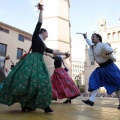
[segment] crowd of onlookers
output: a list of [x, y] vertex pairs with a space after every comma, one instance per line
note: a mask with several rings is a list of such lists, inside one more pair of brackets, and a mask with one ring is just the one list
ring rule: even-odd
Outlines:
[[[113, 93], [109, 95], [107, 93], [103, 93], [99, 92], [96, 97], [106, 97], [110, 98], [108, 97], [113, 98], [117, 98], [116, 94], [114, 93]], [[91, 95], [91, 93], [81, 93], [80, 97], [90, 97]]]

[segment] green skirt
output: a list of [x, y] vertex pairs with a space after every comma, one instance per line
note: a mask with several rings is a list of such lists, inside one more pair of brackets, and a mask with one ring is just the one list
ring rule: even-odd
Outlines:
[[21, 107], [30, 107], [34, 109], [38, 108], [43, 109], [44, 109], [51, 104], [52, 96], [52, 91], [50, 79], [49, 73], [45, 63], [43, 57], [40, 53], [34, 52], [36, 53], [31, 53], [17, 63], [12, 70], [4, 82], [2, 90], [0, 92], [0, 103], [5, 104], [9, 106], [17, 102], [21, 103]]

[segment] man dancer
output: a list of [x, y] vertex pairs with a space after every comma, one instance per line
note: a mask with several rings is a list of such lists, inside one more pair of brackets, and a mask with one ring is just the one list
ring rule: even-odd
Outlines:
[[88, 91], [92, 92], [91, 93], [91, 97], [87, 100], [82, 100], [82, 102], [91, 106], [93, 106], [94, 105], [95, 97], [97, 94], [99, 87], [100, 87], [104, 86], [107, 91], [108, 94], [113, 94], [111, 93], [115, 92], [118, 98], [119, 102], [118, 110], [119, 108], [120, 110], [120, 72], [119, 68], [115, 65], [113, 61], [115, 60], [113, 54], [112, 56], [113, 49], [106, 43], [102, 43], [102, 38], [99, 34], [93, 33], [91, 37], [92, 41], [87, 38], [86, 34], [83, 34], [84, 38], [89, 46], [90, 46], [89, 51], [89, 55], [91, 63], [92, 64], [93, 64], [95, 60], [98, 64], [100, 66], [96, 68], [92, 73], [89, 79], [89, 86]]

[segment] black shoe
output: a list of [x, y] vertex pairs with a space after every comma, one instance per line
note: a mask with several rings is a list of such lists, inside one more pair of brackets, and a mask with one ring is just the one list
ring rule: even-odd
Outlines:
[[68, 104], [66, 103], [71, 103], [71, 100], [67, 100], [62, 103]]
[[92, 106], [94, 105], [94, 102], [93, 102], [88, 99], [89, 100], [82, 100], [83, 103], [84, 101], [84, 103], [89, 105]]
[[28, 111], [35, 111], [35, 109], [28, 107], [27, 106]]
[[50, 112], [54, 112], [49, 106], [43, 111], [46, 113]]
[[28, 111], [27, 108], [28, 107], [23, 107], [22, 110], [22, 111], [26, 112], [24, 111]]
[[57, 98], [53, 98], [51, 99], [57, 101]]
[[24, 107], [23, 106], [22, 111], [34, 111], [36, 110], [29, 107]]
[[118, 109], [120, 109], [120, 105], [119, 104]]

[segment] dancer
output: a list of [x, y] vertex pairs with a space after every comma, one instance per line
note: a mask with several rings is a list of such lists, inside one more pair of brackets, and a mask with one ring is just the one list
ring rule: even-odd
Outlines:
[[12, 60], [11, 61], [12, 64], [10, 69], [12, 70], [15, 65], [14, 64]]
[[71, 103], [71, 99], [72, 99], [80, 95], [80, 91], [79, 90], [75, 84], [74, 82], [69, 75], [65, 70], [65, 69], [61, 67], [63, 62], [63, 59], [67, 59], [69, 57], [62, 57], [58, 55], [52, 55], [48, 53], [46, 53], [46, 55], [52, 58], [53, 60], [54, 58], [54, 65], [55, 69], [54, 72], [51, 77], [52, 89], [52, 98], [56, 100], [57, 98], [60, 99], [66, 98], [68, 99], [64, 102], [62, 103]]
[[89, 87], [88, 91], [92, 92], [91, 93], [91, 97], [87, 100], [82, 100], [84, 103], [89, 105], [92, 106], [94, 105], [95, 97], [97, 95], [99, 87], [100, 87], [104, 86], [107, 91], [108, 94], [113, 94], [111, 93], [115, 92], [118, 98], [119, 102], [118, 110], [119, 108], [120, 110], [120, 71], [118, 67], [114, 64], [115, 58], [112, 54], [113, 50], [110, 45], [106, 43], [102, 43], [102, 38], [99, 34], [94, 33], [91, 37], [92, 41], [87, 38], [86, 34], [83, 34], [84, 37], [89, 46], [90, 46], [89, 51], [89, 55], [91, 63], [93, 64], [95, 60], [98, 64], [100, 66], [96, 68], [92, 73], [89, 79]]
[[56, 51], [54, 51], [51, 49], [47, 48], [44, 42], [48, 36], [48, 31], [42, 28], [41, 27], [43, 19], [42, 12], [43, 14], [43, 9], [42, 5], [39, 4], [38, 9], [40, 10], [38, 22], [36, 26], [35, 30], [32, 37], [32, 53], [30, 53], [27, 55], [22, 59], [13, 67], [11, 72], [10, 72], [3, 85], [3, 88], [1, 92], [0, 93], [0, 103], [10, 106], [15, 103], [18, 102], [21, 104], [22, 111], [33, 111], [37, 108], [43, 109], [45, 113], [46, 112], [53, 112], [53, 110], [48, 106], [51, 104], [52, 96], [52, 91], [50, 79], [48, 70], [44, 61], [43, 57], [44, 51], [48, 52], [48, 53], [64, 55], [69, 56], [69, 54]]
[[0, 91], [2, 89], [3, 83], [3, 82], [6, 78], [4, 71], [4, 68], [5, 60], [9, 60], [10, 59], [9, 55], [4, 58], [0, 57]]
[[2, 83], [6, 78], [5, 74], [4, 73], [4, 67], [5, 61], [10, 59], [9, 55], [4, 58], [0, 57], [0, 83]]

